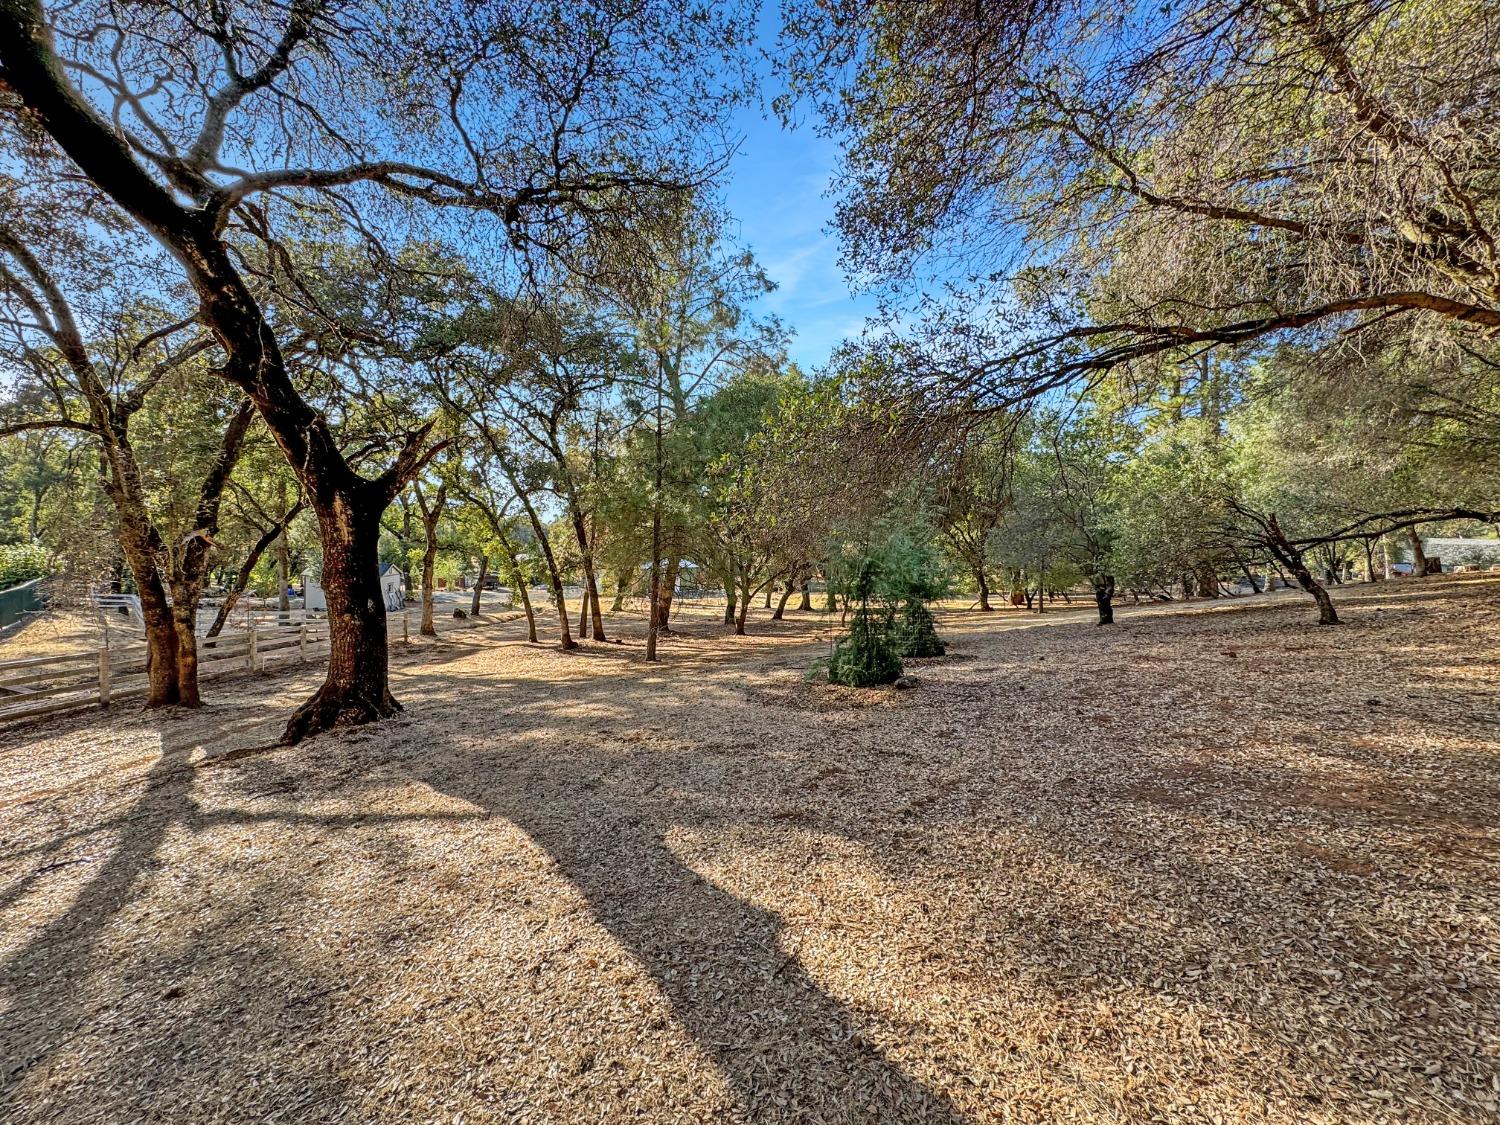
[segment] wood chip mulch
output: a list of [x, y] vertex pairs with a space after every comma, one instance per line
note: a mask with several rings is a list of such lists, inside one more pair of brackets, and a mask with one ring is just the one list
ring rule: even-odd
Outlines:
[[953, 656], [911, 665], [917, 689], [853, 694], [805, 679], [804, 669], [827, 646], [820, 619], [752, 620], [747, 639], [690, 620], [656, 667], [642, 664], [637, 626], [620, 619], [627, 641], [571, 655], [524, 644], [514, 622], [417, 649], [394, 663], [405, 713], [389, 723], [215, 764], [227, 750], [266, 743], [313, 680], [307, 671], [228, 683], [196, 714], [91, 713], [0, 731], [0, 1121], [39, 1122], [1492, 1122], [1500, 1119], [1500, 576], [1477, 575], [1336, 590], [1346, 626], [1320, 630], [1297, 595], [1196, 608], [1124, 608], [1113, 631], [1093, 628], [1086, 612], [940, 614]]

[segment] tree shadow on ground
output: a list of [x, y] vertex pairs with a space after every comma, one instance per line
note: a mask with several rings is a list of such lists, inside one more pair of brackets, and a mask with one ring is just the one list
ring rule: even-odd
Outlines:
[[914, 1081], [860, 1033], [859, 1022], [846, 1007], [829, 996], [780, 945], [781, 924], [775, 915], [739, 899], [702, 878], [670, 848], [666, 836], [683, 810], [636, 764], [616, 756], [569, 753], [539, 756], [523, 762], [509, 755], [480, 761], [452, 757], [433, 750], [412, 763], [416, 776], [440, 792], [462, 799], [518, 825], [556, 861], [565, 877], [586, 897], [595, 920], [646, 970], [671, 1004], [674, 1017], [720, 1069], [749, 1120], [852, 1122], [948, 1122], [961, 1120], [948, 1101]]

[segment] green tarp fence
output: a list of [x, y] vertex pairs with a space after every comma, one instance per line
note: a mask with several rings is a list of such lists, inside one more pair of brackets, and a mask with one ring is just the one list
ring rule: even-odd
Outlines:
[[29, 582], [0, 591], [0, 628], [5, 628], [21, 620], [25, 614], [40, 611], [44, 606], [40, 578]]

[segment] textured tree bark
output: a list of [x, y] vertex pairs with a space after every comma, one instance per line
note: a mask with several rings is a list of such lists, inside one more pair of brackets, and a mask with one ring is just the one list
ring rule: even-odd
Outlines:
[[976, 568], [975, 573], [979, 596], [979, 607], [981, 611], [992, 612], [994, 608], [990, 601], [990, 589], [985, 571]]
[[289, 624], [290, 599], [288, 591], [290, 579], [290, 562], [289, 551], [284, 529], [276, 540], [278, 583], [278, 605], [281, 615], [280, 624]]
[[1211, 561], [1205, 560], [1199, 562], [1196, 569], [1195, 582], [1198, 595], [1205, 598], [1217, 598], [1219, 594], [1217, 572], [1216, 568]]
[[1266, 521], [1268, 547], [1277, 560], [1295, 578], [1302, 589], [1313, 596], [1319, 612], [1318, 625], [1338, 625], [1340, 621], [1331, 598], [1325, 587], [1316, 580], [1306, 565], [1302, 553], [1293, 546], [1284, 534], [1274, 513]]
[[436, 636], [434, 610], [435, 561], [438, 548], [437, 527], [445, 507], [447, 492], [446, 482], [440, 485], [429, 500], [420, 485], [414, 489], [422, 519], [424, 542], [422, 565], [421, 621], [419, 633], [426, 636]]
[[363, 495], [375, 491], [370, 482], [360, 482], [364, 487], [314, 497], [313, 504], [324, 545], [322, 584], [327, 603], [330, 626], [330, 652], [324, 684], [292, 714], [282, 740], [291, 745], [309, 735], [338, 726], [367, 723], [398, 713], [402, 708], [390, 692], [385, 603], [379, 575], [378, 550], [381, 514], [388, 500], [383, 494]]
[[798, 607], [798, 611], [812, 611], [813, 607], [811, 599], [810, 588], [810, 579], [804, 579], [800, 587], [800, 599]]

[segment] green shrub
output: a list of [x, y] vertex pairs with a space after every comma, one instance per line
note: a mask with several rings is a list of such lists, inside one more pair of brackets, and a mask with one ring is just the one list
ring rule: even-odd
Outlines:
[[39, 542], [31, 542], [6, 545], [0, 545], [0, 590], [46, 576], [48, 571], [46, 550]]
[[906, 600], [894, 625], [893, 638], [896, 650], [901, 657], [919, 658], [945, 655], [946, 646], [936, 632], [934, 618], [921, 597], [912, 596]]
[[852, 687], [863, 688], [894, 682], [903, 672], [902, 662], [894, 644], [891, 616], [886, 612], [862, 606], [852, 614], [849, 634], [838, 641], [829, 660], [828, 671], [830, 682]]

